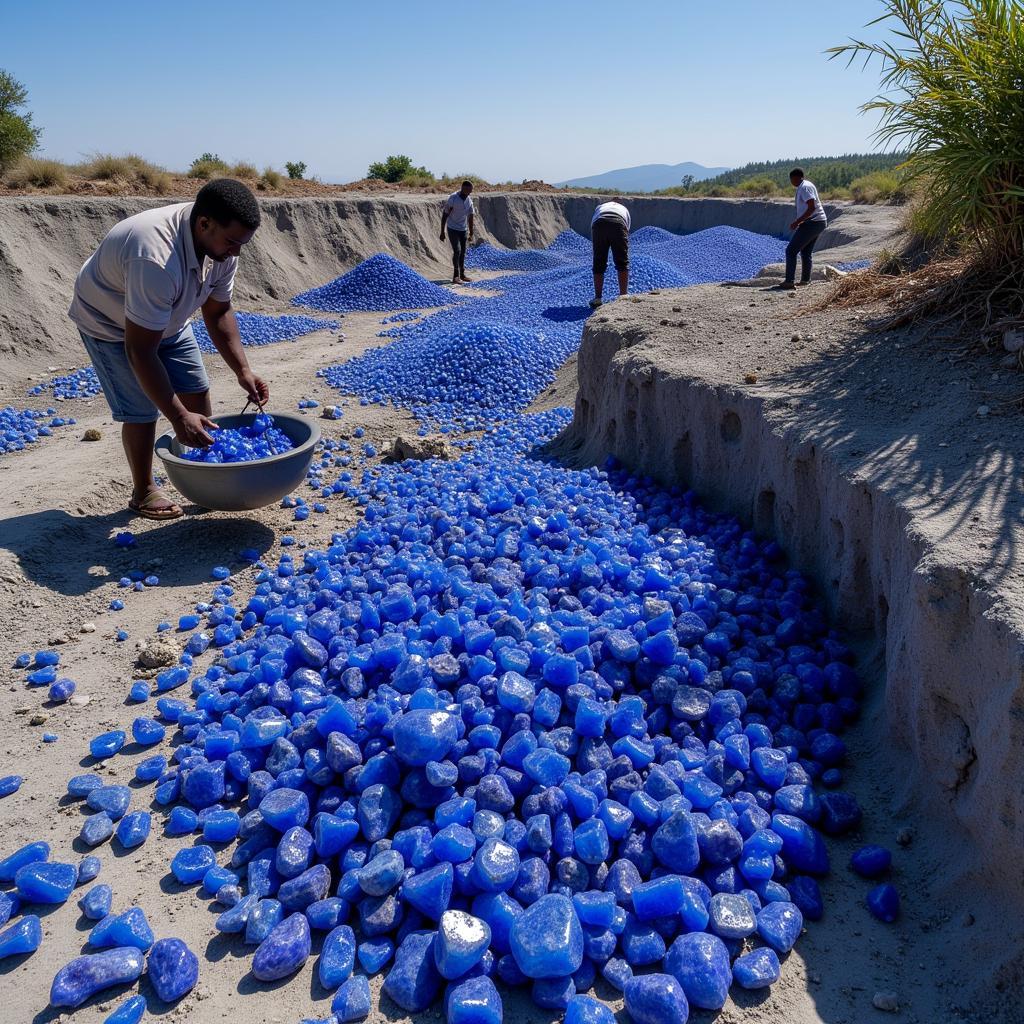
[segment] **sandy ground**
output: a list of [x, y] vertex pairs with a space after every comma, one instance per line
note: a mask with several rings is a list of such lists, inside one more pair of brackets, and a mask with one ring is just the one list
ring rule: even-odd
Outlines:
[[[26, 777], [20, 792], [0, 802], [3, 853], [33, 839], [47, 839], [57, 859], [77, 859], [87, 851], [75, 842], [83, 815], [78, 804], [61, 797], [67, 778], [91, 765], [86, 741], [104, 729], [128, 727], [135, 715], [155, 712], [152, 704], [131, 708], [125, 700], [140, 645], [154, 637], [157, 623], [171, 620], [212, 593], [211, 567], [228, 564], [240, 604], [253, 589], [253, 575], [236, 554], [248, 546], [275, 558], [284, 533], [314, 547], [357, 520], [357, 507], [336, 497], [328, 503], [329, 512], [296, 524], [290, 511], [274, 508], [244, 514], [194, 513], [173, 524], [156, 524], [130, 518], [116, 430], [100, 398], [64, 405], [79, 421], [29, 451], [0, 459], [0, 682], [0, 775], [15, 771]], [[713, 1019], [781, 1024], [859, 1024], [888, 1016], [871, 1005], [876, 992], [895, 992], [904, 1021], [1011, 1020], [1000, 1011], [977, 1019], [963, 975], [972, 968], [972, 943], [983, 934], [989, 942], [1001, 922], [973, 892], [955, 901], [931, 899], [930, 880], [947, 852], [932, 842], [922, 845], [912, 809], [895, 822], [887, 806], [891, 788], [875, 732], [881, 713], [881, 685], [874, 686], [862, 726], [850, 738], [856, 768], [849, 782], [868, 812], [861, 834], [830, 844], [834, 870], [826, 885], [826, 920], [810, 926], [769, 994], [742, 994]], [[164, 809], [156, 807], [152, 838], [135, 852], [103, 845], [101, 880], [113, 885], [115, 909], [142, 906], [158, 936], [179, 935], [201, 956], [198, 988], [173, 1009], [160, 1005], [144, 980], [151, 1015], [171, 1020], [218, 1021], [240, 1012], [254, 1024], [327, 1016], [330, 1002], [316, 980], [314, 955], [298, 975], [272, 986], [261, 985], [248, 974], [252, 948], [212, 928], [217, 907], [175, 883], [167, 868], [174, 851], [194, 840], [163, 837]], [[384, 342], [375, 336], [384, 313], [345, 316], [343, 342], [332, 331], [250, 351], [253, 364], [272, 384], [275, 407], [291, 410], [302, 396], [333, 404], [338, 396], [313, 376], [316, 369]], [[84, 948], [86, 929], [73, 900], [43, 916], [44, 946], [35, 955], [0, 961], [5, 1001], [3, 1020], [17, 1024], [68, 1019], [46, 1008], [53, 973]], [[862, 904], [868, 886], [845, 869], [850, 852], [864, 841], [882, 842], [894, 850], [896, 881], [905, 895], [905, 914], [895, 927], [876, 924]], [[17, 652], [53, 645], [62, 653], [62, 671], [78, 682], [77, 704], [47, 707], [45, 689], [29, 690], [9, 665]], [[343, 421], [320, 421], [326, 437], [348, 438], [358, 425], [380, 450], [412, 423], [409, 415], [349, 401]], [[242, 403], [233, 380], [220, 363], [210, 358], [216, 412], [235, 411]], [[154, 750], [127, 749], [98, 771], [110, 781], [130, 783], [136, 763]], [[575, 370], [570, 362], [536, 408], [574, 402]], [[116, 587], [118, 578], [135, 567], [159, 574], [160, 586], [127, 595]], [[514, 994], [505, 1001], [509, 1020], [517, 1022], [555, 1019]], [[128, 990], [122, 989], [75, 1012], [75, 1021], [99, 1022]], [[113, 534], [128, 527], [139, 537], [136, 549], [115, 547]], [[386, 1000], [370, 1019], [400, 1021], [404, 1015]], [[0, 390], [0, 403], [23, 393], [24, 381], [11, 381]], [[895, 844], [896, 827], [910, 827], [910, 846]], [[103, 433], [98, 444], [79, 440], [89, 426]], [[116, 614], [106, 609], [114, 596], [125, 597], [126, 609]], [[43, 731], [57, 732], [58, 743], [43, 745]], [[441, 1019], [438, 1008], [416, 1017], [420, 1021]], [[112, 638], [119, 627], [131, 634], [122, 644]], [[597, 990], [620, 1009], [610, 989]], [[149, 807], [141, 787], [137, 807]]]

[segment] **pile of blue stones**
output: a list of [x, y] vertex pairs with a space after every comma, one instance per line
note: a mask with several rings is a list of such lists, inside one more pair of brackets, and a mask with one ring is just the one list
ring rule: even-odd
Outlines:
[[[291, 340], [321, 330], [337, 330], [340, 325], [337, 321], [296, 315], [275, 316], [246, 312], [235, 312], [243, 347], [256, 347]], [[193, 323], [193, 332], [202, 351], [211, 353], [216, 351], [201, 318], [197, 318]]]
[[[805, 579], [784, 567], [778, 547], [701, 508], [692, 495], [631, 476], [614, 465], [576, 472], [528, 454], [566, 425], [570, 413], [561, 410], [511, 421], [491, 431], [459, 459], [374, 466], [336, 491], [364, 505], [365, 518], [322, 550], [284, 550], [276, 565], [259, 563], [255, 593], [239, 608], [226, 581], [201, 615], [183, 617], [178, 628], [193, 631], [180, 661], [154, 679], [155, 717], [138, 717], [130, 729], [136, 745], [155, 746], [176, 726], [176, 747], [136, 763], [135, 779], [152, 785], [168, 834], [198, 837], [174, 856], [170, 869], [180, 884], [201, 886], [221, 907], [214, 927], [253, 947], [252, 974], [265, 983], [289, 977], [313, 954], [313, 932], [322, 934], [317, 973], [332, 998], [329, 1023], [362, 1019], [371, 1011], [367, 975], [385, 971], [383, 991], [409, 1014], [442, 1002], [448, 1022], [501, 1024], [500, 985], [526, 988], [537, 1005], [579, 1024], [613, 1024], [610, 1008], [589, 994], [599, 977], [619, 991], [634, 1021], [687, 1020], [690, 1008], [717, 1009], [733, 985], [754, 990], [774, 984], [803, 926], [823, 913], [817, 879], [830, 870], [823, 834], [839, 835], [858, 825], [861, 810], [842, 786], [845, 727], [857, 717], [860, 688], [849, 652], [814, 605]], [[176, 946], [160, 955], [140, 908], [111, 915], [109, 887], [95, 886], [82, 899], [98, 948], [58, 971], [51, 998], [56, 1006], [73, 1006], [110, 985], [157, 973], [173, 994], [196, 984], [190, 950]], [[67, 791], [89, 807], [80, 838], [97, 849], [111, 837], [128, 848], [147, 841], [151, 812], [131, 809], [134, 790], [89, 774], [72, 779]], [[67, 900], [85, 866], [51, 864], [43, 844], [31, 844], [0, 863], [9, 917], [24, 903]], [[0, 951], [34, 948], [40, 938], [28, 915], [0, 935]], [[125, 730], [94, 737], [91, 756], [111, 764], [129, 740]], [[210, 647], [217, 656], [204, 672], [194, 662]], [[188, 684], [194, 702], [171, 695]]]
[[72, 371], [68, 374], [55, 376], [43, 383], [34, 386], [27, 392], [31, 396], [37, 396], [50, 391], [57, 400], [80, 399], [88, 399], [100, 393], [100, 384], [93, 365], [89, 365]]
[[56, 410], [52, 408], [43, 411], [6, 406], [0, 409], [0, 454], [10, 453], [20, 451], [41, 439], [52, 435], [52, 428], [75, 424], [76, 420], [72, 417], [61, 417], [56, 415]]
[[330, 312], [407, 310], [446, 305], [460, 301], [460, 297], [449, 290], [432, 283], [395, 258], [385, 253], [380, 253], [359, 264], [354, 269], [326, 284], [299, 294], [292, 299], [292, 304]]
[[[400, 339], [398, 344], [370, 350], [345, 364], [327, 367], [319, 374], [341, 392], [360, 396], [369, 402], [409, 408], [424, 425], [438, 425], [443, 432], [485, 426], [521, 412], [554, 378], [558, 368], [579, 346], [593, 291], [590, 241], [572, 232], [562, 232], [548, 249], [506, 253], [513, 268], [534, 268], [529, 271], [480, 283], [481, 287], [501, 290], [501, 295], [448, 307], [412, 325], [399, 324], [381, 333]], [[785, 253], [783, 241], [734, 228], [715, 228], [682, 237], [657, 228], [643, 228], [634, 233], [630, 261], [630, 291], [639, 292], [751, 277]], [[500, 266], [502, 251], [488, 246], [477, 258], [480, 266]], [[610, 300], [618, 293], [615, 273], [606, 275], [603, 297]]]
[[273, 425], [273, 418], [266, 413], [255, 416], [251, 425], [238, 428], [224, 428], [212, 431], [213, 443], [205, 448], [191, 448], [182, 450], [181, 457], [186, 460], [211, 464], [235, 463], [262, 460], [294, 449], [294, 442], [282, 431]]

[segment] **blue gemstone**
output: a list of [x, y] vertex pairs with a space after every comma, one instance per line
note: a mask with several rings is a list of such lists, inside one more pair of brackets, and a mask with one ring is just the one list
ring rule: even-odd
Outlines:
[[307, 919], [300, 913], [295, 913], [286, 918], [274, 927], [258, 948], [253, 959], [252, 972], [257, 979], [265, 982], [274, 981], [291, 975], [305, 963], [311, 952], [311, 936]]
[[492, 980], [484, 975], [470, 978], [449, 986], [446, 992], [444, 1002], [444, 1011], [447, 1024], [502, 1024], [503, 1016], [503, 1008], [501, 998]]
[[149, 954], [147, 966], [147, 975], [158, 997], [165, 1003], [173, 1003], [180, 999], [194, 988], [198, 980], [199, 964], [198, 958], [180, 938], [163, 938], [156, 941]]
[[679, 983], [690, 1005], [704, 1009], [717, 1010], [725, 1004], [732, 979], [729, 951], [721, 938], [704, 932], [690, 932], [675, 939], [668, 951], [664, 964], [665, 971], [675, 977]]
[[885, 923], [891, 923], [898, 918], [900, 910], [900, 901], [898, 892], [892, 884], [884, 883], [872, 889], [867, 895], [866, 903], [873, 916]]
[[641, 976], [634, 976], [627, 981], [624, 990], [624, 1000], [626, 1009], [635, 1024], [662, 1024], [666, 1021], [686, 1021], [689, 1015], [688, 1001], [678, 981], [670, 974], [653, 973]]
[[125, 849], [132, 849], [142, 844], [148, 838], [151, 827], [151, 817], [149, 812], [138, 811], [125, 815], [118, 824], [116, 832], [118, 840]]
[[528, 978], [561, 978], [570, 976], [579, 968], [583, 958], [583, 931], [572, 903], [566, 896], [548, 893], [517, 917], [512, 927], [510, 939], [511, 951], [520, 970]]
[[448, 910], [440, 917], [434, 947], [435, 964], [442, 977], [449, 980], [460, 978], [479, 962], [487, 950], [491, 940], [490, 927], [486, 922], [468, 913], [458, 910]]
[[0, 961], [11, 956], [33, 952], [39, 947], [42, 941], [42, 932], [40, 918], [35, 915], [27, 915], [0, 932]]
[[94, 926], [89, 935], [89, 944], [96, 948], [123, 947], [134, 947], [146, 952], [154, 943], [154, 935], [142, 910], [137, 907], [133, 907], [119, 915], [109, 915]]
[[106, 812], [100, 812], [89, 816], [84, 820], [80, 832], [80, 839], [89, 846], [94, 847], [108, 839], [114, 833], [114, 823]]
[[129, 998], [105, 1018], [104, 1024], [138, 1024], [146, 1012], [146, 1002], [143, 996], [137, 994]]
[[565, 1011], [563, 1024], [615, 1024], [615, 1014], [609, 1006], [593, 997], [584, 995], [575, 995], [569, 1001]]
[[208, 870], [215, 865], [215, 853], [209, 846], [200, 845], [193, 847], [187, 847], [178, 851], [173, 858], [170, 865], [171, 871], [179, 883], [185, 885], [195, 884], [201, 881]]
[[47, 861], [50, 854], [50, 847], [45, 841], [35, 841], [24, 846], [0, 861], [0, 882], [10, 882], [14, 880], [18, 870], [28, 864]]
[[433, 950], [434, 932], [413, 932], [406, 936], [396, 951], [393, 965], [383, 984], [383, 991], [400, 1007], [409, 1013], [420, 1013], [436, 1001], [441, 989], [442, 979], [436, 967]]
[[341, 1024], [363, 1020], [369, 1015], [371, 1008], [371, 997], [368, 979], [362, 975], [351, 977], [342, 984], [332, 1000], [331, 1011], [334, 1018]]
[[77, 869], [75, 865], [57, 862], [36, 862], [27, 864], [18, 870], [14, 879], [19, 896], [27, 903], [59, 904], [67, 901], [77, 882]]
[[50, 1003], [55, 1007], [77, 1007], [99, 992], [111, 987], [136, 981], [141, 975], [146, 964], [142, 951], [131, 947], [123, 947], [78, 957], [60, 969], [55, 976], [50, 991]]
[[803, 925], [803, 915], [794, 903], [783, 901], [770, 903], [757, 913], [757, 934], [779, 954], [788, 953], [793, 947], [801, 932]]
[[94, 886], [78, 901], [78, 905], [87, 919], [99, 921], [106, 917], [110, 912], [112, 900], [112, 890], [110, 886], [105, 884], [99, 884]]
[[324, 988], [330, 990], [336, 989], [350, 977], [354, 968], [356, 949], [356, 942], [353, 930], [348, 925], [340, 925], [328, 934], [324, 941], [318, 963], [318, 977]]
[[851, 855], [850, 866], [855, 872], [865, 878], [876, 878], [884, 874], [891, 868], [892, 856], [890, 851], [883, 847], [875, 845], [868, 845], [858, 849]]
[[733, 976], [737, 984], [746, 989], [756, 989], [768, 987], [779, 979], [781, 969], [776, 951], [767, 947], [762, 947], [737, 958], [733, 965]]
[[393, 735], [396, 753], [407, 764], [414, 766], [424, 766], [430, 761], [442, 761], [458, 739], [456, 720], [446, 712], [420, 709], [404, 713], [394, 726]]

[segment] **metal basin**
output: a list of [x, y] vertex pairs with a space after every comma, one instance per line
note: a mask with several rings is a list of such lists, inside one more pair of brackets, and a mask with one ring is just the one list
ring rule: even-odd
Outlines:
[[[186, 498], [201, 507], [221, 511], [243, 511], [256, 509], [276, 502], [299, 486], [304, 479], [320, 437], [319, 424], [314, 420], [287, 413], [271, 413], [275, 426], [291, 439], [296, 447], [290, 451], [261, 460], [221, 464], [194, 462], [181, 457], [182, 446], [173, 433], [164, 434], [156, 442], [155, 449], [173, 486]], [[257, 413], [217, 415], [210, 418], [221, 427], [237, 429], [252, 424]]]

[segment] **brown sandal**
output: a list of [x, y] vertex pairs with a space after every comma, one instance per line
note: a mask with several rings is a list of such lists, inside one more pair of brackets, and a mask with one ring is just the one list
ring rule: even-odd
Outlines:
[[133, 498], [129, 502], [129, 509], [138, 516], [152, 520], [168, 520], [183, 517], [183, 510], [164, 493], [158, 489], [152, 489], [141, 502]]

